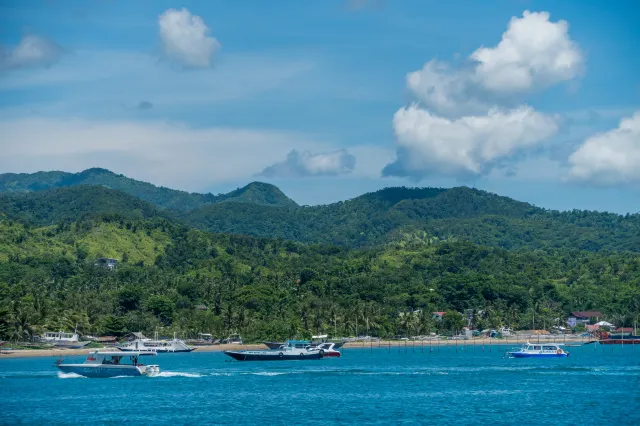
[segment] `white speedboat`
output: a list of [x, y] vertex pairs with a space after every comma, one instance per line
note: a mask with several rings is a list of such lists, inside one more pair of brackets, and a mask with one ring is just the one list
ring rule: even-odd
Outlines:
[[78, 349], [83, 347], [90, 343], [89, 341], [80, 341], [78, 333], [68, 333], [60, 331], [58, 332], [45, 332], [42, 338], [44, 342], [52, 344], [58, 347]]
[[563, 350], [561, 346], [565, 346], [562, 344], [551, 343], [533, 344], [527, 342], [517, 351], [506, 352], [506, 355], [513, 358], [556, 358], [560, 357], [563, 358], [569, 356], [569, 352]]
[[105, 352], [95, 351], [90, 353], [84, 363], [79, 364], [67, 363], [60, 361], [56, 363], [57, 367], [64, 373], [73, 373], [87, 377], [94, 378], [104, 378], [126, 376], [154, 376], [160, 373], [159, 365], [146, 365], [140, 362], [140, 357], [157, 355], [155, 352], [146, 351], [132, 352], [125, 354], [121, 352]]
[[310, 348], [310, 350], [315, 351], [324, 351], [323, 357], [341, 357], [341, 352], [336, 349], [343, 345], [337, 346], [337, 343], [329, 342], [323, 342], [325, 343], [320, 343], [315, 346]]
[[308, 341], [301, 341], [289, 340], [278, 349], [272, 350], [251, 350], [229, 351], [224, 351], [225, 354], [239, 361], [275, 361], [298, 360], [309, 360], [322, 359], [324, 356], [324, 350], [311, 347]]
[[117, 348], [122, 351], [140, 351], [169, 352], [192, 352], [196, 347], [189, 346], [183, 341], [176, 338], [174, 333], [174, 338], [170, 340], [153, 339], [145, 338], [137, 338], [134, 340], [120, 344]]

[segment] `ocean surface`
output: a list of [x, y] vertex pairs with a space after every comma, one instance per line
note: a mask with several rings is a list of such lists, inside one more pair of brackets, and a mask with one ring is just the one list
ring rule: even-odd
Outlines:
[[[572, 355], [565, 359], [503, 359], [504, 346], [427, 347], [346, 349], [342, 358], [311, 361], [264, 362], [234, 362], [221, 353], [160, 354], [156, 359], [163, 373], [157, 377], [90, 379], [59, 373], [53, 365], [55, 358], [0, 359], [0, 424], [117, 424], [124, 422], [143, 424], [294, 424], [317, 425], [340, 424], [546, 424], [560, 425], [640, 424], [640, 346], [596, 345], [568, 348]], [[69, 357], [81, 362], [85, 357]]]

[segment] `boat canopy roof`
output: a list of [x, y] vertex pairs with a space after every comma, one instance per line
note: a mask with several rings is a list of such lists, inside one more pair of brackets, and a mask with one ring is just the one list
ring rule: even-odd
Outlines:
[[538, 342], [533, 343], [527, 342], [526, 345], [534, 346], [553, 346], [560, 347], [558, 346], [563, 346], [566, 344], [560, 343], [544, 342], [536, 343]]
[[119, 351], [97, 351], [91, 353], [92, 355], [107, 356], [124, 356], [128, 357], [135, 356], [154, 356], [158, 354], [153, 351], [133, 351], [129, 352], [129, 351], [125, 352]]

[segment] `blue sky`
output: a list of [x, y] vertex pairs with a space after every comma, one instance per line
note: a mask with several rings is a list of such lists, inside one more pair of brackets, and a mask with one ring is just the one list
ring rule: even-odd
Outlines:
[[606, 210], [624, 213], [640, 211], [637, 200], [640, 153], [640, 59], [637, 51], [640, 29], [632, 20], [640, 14], [640, 2], [619, 0], [613, 8], [600, 1], [440, 1], [340, 0], [329, 1], [172, 1], [58, 0], [27, 1], [7, 0], [0, 4], [0, 122], [1, 172], [76, 171], [99, 166], [160, 185], [193, 191], [224, 192], [254, 180], [273, 182], [301, 204], [328, 203], [388, 186], [473, 186], [549, 208]]

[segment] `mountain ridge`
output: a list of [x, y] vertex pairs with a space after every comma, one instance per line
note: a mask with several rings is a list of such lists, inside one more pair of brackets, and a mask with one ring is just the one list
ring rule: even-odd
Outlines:
[[298, 204], [287, 197], [280, 189], [273, 185], [261, 182], [252, 182], [243, 187], [225, 194], [214, 195], [210, 193], [202, 194], [172, 189], [129, 178], [102, 168], [90, 168], [77, 173], [71, 173], [59, 171], [39, 172], [30, 174], [24, 173], [10, 173], [0, 174], [0, 193], [17, 193], [34, 192], [56, 188], [73, 187], [81, 185], [91, 185], [100, 186], [121, 191], [156, 205], [158, 208], [186, 211], [203, 206], [232, 200], [240, 202], [247, 202], [259, 204], [294, 207]]

